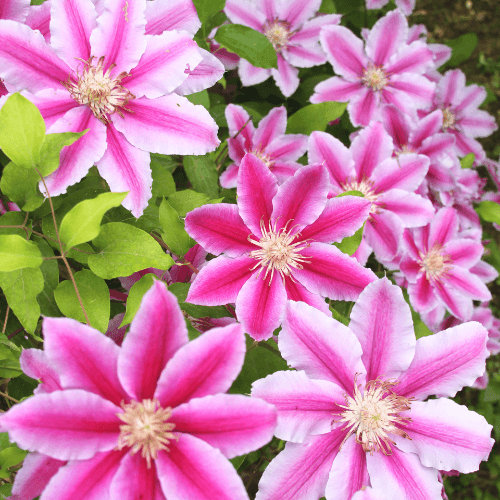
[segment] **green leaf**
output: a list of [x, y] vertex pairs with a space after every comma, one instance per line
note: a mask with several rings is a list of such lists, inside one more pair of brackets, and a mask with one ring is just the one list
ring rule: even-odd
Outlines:
[[220, 203], [223, 198], [211, 200], [206, 194], [187, 189], [188, 190], [178, 191], [167, 198], [168, 202], [173, 209], [182, 217], [185, 217], [187, 213], [202, 205], [216, 203]]
[[72, 144], [81, 137], [87, 133], [89, 129], [87, 129], [81, 132], [66, 132], [49, 134], [45, 135], [44, 141], [41, 147], [40, 154], [40, 160], [37, 168], [44, 177], [52, 173], [59, 167], [60, 161], [60, 154], [63, 147], [68, 146]]
[[203, 90], [194, 94], [186, 95], [187, 99], [192, 103], [196, 105], [201, 105], [205, 107], [208, 111], [210, 108], [210, 101], [209, 96], [207, 90]]
[[[110, 313], [110, 293], [105, 281], [88, 270], [83, 270], [74, 274], [74, 278], [81, 298], [91, 326], [105, 334], [108, 326]], [[70, 280], [60, 282], [54, 293], [56, 303], [63, 314], [68, 317], [79, 321], [85, 324], [85, 318], [76, 294], [75, 288]]]
[[185, 302], [190, 287], [190, 283], [181, 283], [177, 282], [172, 284], [168, 288], [176, 297], [182, 310], [194, 318], [200, 318], [207, 317], [216, 318], [229, 317], [231, 316], [224, 306], [201, 306]]
[[[40, 306], [41, 315], [53, 317], [61, 316], [54, 297], [54, 292], [59, 283], [59, 267], [56, 259], [52, 259], [50, 260], [44, 260], [40, 268], [44, 281], [44, 287], [41, 293], [37, 297], [37, 301]], [[35, 241], [41, 253], [42, 257], [53, 257], [54, 253], [52, 249], [43, 238], [35, 236]]]
[[174, 254], [181, 256], [187, 253], [190, 248], [195, 244], [194, 242], [187, 233], [184, 228], [184, 222], [180, 219], [178, 214], [170, 205], [167, 200], [164, 199], [159, 208], [159, 217], [160, 225], [162, 229], [161, 236], [163, 240]]
[[[224, 12], [218, 11], [211, 15], [204, 24], [203, 28], [204, 34], [208, 37], [212, 30], [224, 24], [228, 19]], [[224, 1], [225, 4], [225, 0], [217, 0], [220, 2]]]
[[350, 256], [355, 253], [359, 246], [361, 242], [364, 228], [364, 223], [361, 228], [356, 231], [354, 235], [349, 237], [345, 237], [342, 241], [338, 243], [334, 243], [335, 246], [344, 253]]
[[446, 63], [442, 65], [440, 69], [447, 67], [457, 67], [463, 62], [470, 58], [478, 43], [478, 36], [474, 33], [470, 33], [459, 36], [458, 38], [446, 41], [444, 43], [452, 48], [452, 56]]
[[29, 241], [18, 235], [0, 235], [0, 272], [9, 272], [24, 268], [39, 268], [43, 261], [39, 250], [35, 243]]
[[148, 291], [157, 279], [156, 275], [149, 273], [145, 275], [130, 288], [126, 304], [126, 311], [121, 324], [120, 328], [130, 323], [133, 319], [138, 310], [144, 294]]
[[474, 153], [470, 153], [464, 157], [460, 160], [461, 167], [464, 168], [470, 168], [472, 167], [475, 160], [475, 156]]
[[22, 168], [11, 162], [4, 167], [2, 177], [0, 183], [0, 190], [12, 201], [19, 205], [20, 208], [25, 211], [32, 211], [39, 207], [44, 202], [44, 198], [38, 190], [38, 185], [40, 178], [34, 169], [27, 170]]
[[209, 154], [201, 156], [184, 156], [183, 163], [186, 174], [194, 190], [205, 194], [210, 198], [217, 198], [219, 194], [218, 183], [218, 174], [215, 162]]
[[103, 215], [111, 208], [119, 206], [128, 193], [118, 193], [111, 192], [99, 194], [96, 198], [80, 202], [65, 215], [62, 221], [59, 232], [61, 241], [70, 247], [92, 240], [99, 234], [101, 222]]
[[492, 222], [500, 224], [500, 206], [498, 203], [491, 201], [482, 201], [475, 209], [482, 219], [488, 222]]
[[334, 3], [333, 0], [323, 0], [321, 4], [321, 6], [318, 12], [320, 13], [327, 14], [332, 14], [337, 13], [337, 11]]
[[349, 325], [349, 319], [344, 316], [337, 311], [334, 307], [330, 307], [330, 311], [332, 312], [332, 318], [347, 326]]
[[325, 131], [330, 121], [332, 121], [342, 116], [347, 106], [347, 103], [331, 102], [322, 102], [324, 103], [312, 104], [304, 107], [295, 113], [288, 119], [287, 128], [287, 133], [300, 133], [308, 135], [315, 131]]
[[152, 189], [153, 197], [161, 197], [168, 196], [175, 192], [176, 190], [175, 182], [172, 175], [173, 170], [178, 166], [171, 158], [170, 160], [158, 159], [159, 155], [155, 155], [151, 154], [151, 166], [153, 182]]
[[[13, 226], [22, 225], [26, 216], [23, 213], [16, 211], [6, 213], [0, 217], [0, 226]], [[21, 237], [26, 237], [26, 232], [21, 228], [0, 227], [0, 235], [17, 235]]]
[[232, 464], [236, 470], [238, 470], [245, 460], [247, 454], [231, 459], [228, 460], [232, 463]]
[[36, 299], [37, 295], [44, 289], [44, 282], [42, 273], [39, 268], [25, 268], [10, 272], [0, 272], [0, 285], [6, 297], [8, 303], [26, 331], [30, 333], [34, 333], [40, 314], [40, 307]]
[[89, 256], [88, 265], [93, 272], [104, 279], [110, 279], [130, 275], [137, 271], [152, 267], [164, 270], [169, 269], [174, 262], [172, 258], [164, 253], [158, 243], [147, 233], [128, 224], [117, 222], [102, 225], [99, 236], [92, 241], [97, 253]]
[[3, 151], [16, 165], [26, 168], [34, 168], [39, 164], [40, 158], [40, 149], [45, 137], [45, 124], [41, 114], [37, 107], [24, 97], [20, 93], [16, 92], [7, 99], [0, 111], [0, 147]]
[[223, 9], [227, 0], [193, 0], [194, 5], [201, 23], [204, 24], [210, 17]]
[[264, 34], [245, 26], [237, 24], [228, 24], [220, 27], [215, 35], [215, 39], [219, 44], [230, 52], [235, 53], [242, 58], [247, 60], [251, 64], [256, 67], [267, 68], [277, 68], [277, 55], [273, 46]]
[[0, 466], [3, 470], [18, 464], [23, 461], [28, 452], [29, 451], [22, 450], [15, 445], [4, 449], [0, 451]]
[[350, 190], [352, 191], [348, 191], [341, 193], [340, 194], [335, 197], [338, 197], [351, 196], [364, 197], [364, 195], [362, 192], [355, 190]]

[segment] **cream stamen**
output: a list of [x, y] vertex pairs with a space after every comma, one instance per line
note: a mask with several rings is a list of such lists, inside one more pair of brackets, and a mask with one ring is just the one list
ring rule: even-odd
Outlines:
[[363, 72], [363, 77], [360, 79], [363, 81], [364, 85], [370, 88], [374, 91], [379, 91], [385, 88], [389, 82], [387, 72], [380, 66], [376, 66], [371, 63], [369, 63], [367, 68]]
[[290, 36], [289, 25], [286, 21], [275, 20], [271, 23], [266, 24], [264, 27], [264, 33], [273, 46], [276, 51], [279, 52], [288, 45]]
[[436, 245], [426, 254], [421, 253], [421, 259], [419, 263], [421, 267], [421, 271], [425, 272], [428, 280], [439, 280], [442, 275], [452, 268], [450, 264], [451, 260], [447, 254], [443, 253], [440, 245]]
[[443, 117], [443, 127], [441, 127], [445, 130], [449, 128], [454, 128], [454, 127], [456, 120], [455, 114], [450, 111], [449, 107], [445, 107], [447, 108], [442, 109]]

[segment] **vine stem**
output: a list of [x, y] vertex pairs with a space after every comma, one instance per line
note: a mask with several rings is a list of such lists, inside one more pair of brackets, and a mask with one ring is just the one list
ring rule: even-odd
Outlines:
[[14, 402], [15, 403], [19, 403], [19, 401], [17, 399], [13, 398], [7, 394], [0, 391], [0, 395]]
[[51, 197], [44, 178], [38, 169], [34, 168], [40, 177], [44, 186], [49, 202], [55, 230], [58, 244], [59, 244], [62, 259], [68, 271], [71, 280], [75, 290], [79, 303], [84, 315], [87, 325], [90, 326], [90, 322], [82, 300], [75, 280], [71, 269], [65, 255], [59, 233], [54, 209]]
[[8, 320], [10, 308], [8, 304], [7, 306], [6, 313], [4, 322], [2, 330], [2, 334], [4, 334], [5, 333]]

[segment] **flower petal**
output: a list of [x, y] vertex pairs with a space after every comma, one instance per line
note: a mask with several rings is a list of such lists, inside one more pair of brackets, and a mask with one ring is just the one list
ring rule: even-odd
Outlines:
[[309, 19], [315, 15], [319, 9], [321, 4], [321, 0], [289, 0], [288, 2], [282, 3], [278, 3], [278, 12], [279, 18], [287, 21], [290, 25], [290, 31], [295, 30], [304, 24]]
[[290, 97], [297, 89], [300, 82], [298, 75], [298, 69], [294, 67], [284, 59], [282, 55], [278, 53], [278, 69], [271, 68], [271, 73], [278, 87], [285, 97]]
[[[286, 60], [294, 67], [303, 68], [307, 68], [320, 65], [326, 63], [326, 56], [320, 45], [316, 44], [308, 46], [300, 45], [294, 45], [290, 44], [287, 48], [283, 55]], [[296, 43], [299, 41], [295, 35], [290, 38], [291, 43]], [[315, 36], [318, 37], [319, 33]]]
[[441, 110], [437, 109], [423, 118], [418, 122], [418, 126], [413, 129], [410, 134], [410, 141], [415, 147], [419, 147], [422, 145], [423, 141], [438, 133], [441, 130], [443, 121], [443, 114]]
[[373, 249], [378, 259], [385, 262], [391, 261], [395, 257], [398, 252], [404, 229], [403, 223], [399, 217], [390, 211], [382, 210], [381, 212], [371, 214], [365, 226], [363, 235], [367, 242]]
[[276, 138], [267, 146], [266, 151], [268, 153], [274, 158], [281, 160], [289, 160], [294, 161], [299, 159], [307, 151], [307, 136], [302, 134], [289, 134]]
[[396, 215], [403, 221], [404, 227], [418, 227], [427, 225], [434, 216], [434, 208], [430, 200], [424, 198], [417, 194], [399, 189], [391, 189], [381, 194], [377, 201], [377, 205], [383, 207], [385, 211], [390, 211]]
[[428, 244], [429, 249], [436, 245], [441, 246], [450, 241], [455, 239], [458, 229], [458, 220], [456, 210], [450, 207], [439, 209], [430, 225]]
[[34, 390], [34, 394], [47, 393], [59, 390], [62, 390], [61, 382], [57, 371], [54, 365], [47, 357], [44, 351], [32, 348], [34, 349], [23, 349], [19, 360], [22, 371], [30, 377], [36, 380], [40, 380], [38, 387]]
[[362, 350], [359, 343], [349, 328], [337, 321], [327, 316], [305, 303], [288, 301], [287, 307], [282, 329], [278, 339], [279, 348], [282, 355], [293, 368], [303, 370], [310, 378], [327, 380], [338, 385], [347, 392], [351, 392], [354, 387], [354, 378], [356, 373], [364, 374], [366, 371], [361, 361]]
[[[49, 0], [40, 5], [32, 5], [29, 10], [28, 16], [26, 18], [25, 24], [30, 27], [34, 30], [40, 31], [44, 38], [47, 43], [50, 44], [50, 15], [51, 1]], [[18, 1], [13, 0], [17, 5]], [[4, 18], [1, 15], [0, 18]]]
[[394, 158], [387, 159], [378, 165], [371, 175], [376, 191], [381, 192], [391, 189], [401, 189], [405, 191], [414, 192], [420, 185], [428, 172], [430, 161], [428, 157], [420, 154], [409, 153], [400, 155], [398, 159]]
[[433, 60], [434, 56], [433, 52], [429, 49], [427, 43], [420, 41], [415, 41], [408, 45], [403, 45], [390, 59], [386, 67], [386, 71], [391, 74], [394, 74], [407, 72], [420, 74], [424, 73], [429, 69], [433, 68], [434, 64]]
[[462, 117], [460, 117], [459, 126], [465, 136], [474, 138], [477, 137], [486, 137], [490, 135], [498, 129], [495, 119], [492, 115], [483, 110], [472, 109], [468, 108]]
[[362, 86], [357, 95], [352, 97], [349, 101], [347, 109], [352, 124], [357, 127], [361, 126], [366, 127], [374, 120], [380, 108], [380, 94], [369, 88]]
[[317, 84], [314, 89], [314, 93], [309, 100], [313, 103], [317, 103], [329, 101], [334, 101], [347, 102], [362, 92], [364, 88], [363, 84], [358, 81], [351, 82], [339, 77], [331, 77]]
[[170, 500], [246, 500], [248, 497], [241, 479], [232, 465], [219, 451], [196, 437], [180, 433], [177, 440], [170, 443], [170, 451], [160, 451], [156, 462], [156, 466], [159, 480], [166, 498]]
[[458, 266], [455, 266], [448, 271], [443, 279], [446, 287], [452, 288], [464, 296], [475, 300], [486, 301], [491, 300], [491, 294], [485, 284], [480, 280], [481, 279], [469, 271]]
[[446, 398], [440, 398], [424, 402], [416, 401], [412, 402], [409, 414], [411, 420], [405, 428], [411, 440], [395, 436], [397, 446], [405, 452], [417, 454], [424, 466], [446, 471], [456, 470], [462, 473], [469, 473], [479, 469], [480, 462], [487, 459], [495, 440], [490, 437], [492, 426], [487, 423], [483, 416]]
[[164, 0], [160, 2], [147, 2], [145, 12], [146, 24], [145, 33], [149, 35], [161, 35], [164, 31], [179, 30], [187, 31], [192, 36], [202, 27], [192, 0]]
[[266, 20], [265, 11], [259, 8], [256, 8], [254, 0], [227, 0], [224, 11], [233, 24], [242, 24], [250, 27], [257, 31], [261, 31]]
[[439, 103], [446, 107], [452, 104], [458, 104], [460, 95], [465, 87], [466, 81], [465, 73], [458, 69], [447, 71], [442, 77], [439, 82], [436, 89], [436, 96]]
[[187, 330], [184, 319], [176, 298], [172, 293], [168, 291], [163, 283], [156, 280], [153, 285], [145, 294], [122, 345], [118, 360], [118, 376], [123, 386], [131, 398], [138, 400], [152, 398], [160, 375], [168, 362], [181, 347], [188, 342]]
[[238, 74], [241, 80], [242, 86], [252, 86], [261, 83], [266, 80], [271, 76], [271, 69], [259, 68], [252, 66], [248, 61], [244, 59], [240, 59], [238, 69]]
[[435, 287], [431, 284], [424, 273], [418, 275], [415, 283], [409, 283], [408, 290], [410, 301], [415, 310], [420, 313], [429, 311], [438, 305], [439, 303], [434, 291]]
[[431, 105], [435, 90], [435, 84], [424, 76], [413, 73], [404, 73], [400, 74], [391, 75], [389, 85], [382, 92], [382, 101], [396, 105], [400, 110], [406, 113], [410, 113], [415, 109], [428, 109]]
[[332, 427], [332, 422], [335, 414], [339, 414], [343, 410], [337, 405], [345, 403], [342, 388], [326, 380], [313, 380], [307, 377], [304, 371], [279, 371], [252, 383], [252, 397], [261, 398], [276, 407], [278, 420], [275, 435], [280, 439], [301, 443], [310, 435], [330, 433]]
[[263, 150], [267, 147], [267, 145], [277, 138], [284, 135], [286, 131], [287, 117], [287, 112], [285, 106], [282, 106], [273, 108], [260, 122], [253, 137], [253, 140], [255, 147]]
[[0, 19], [8, 19], [16, 21], [23, 23], [25, 20], [30, 10], [30, 0], [4, 0], [0, 8]]
[[452, 397], [465, 386], [471, 386], [477, 378], [483, 374], [485, 369], [485, 360], [488, 355], [486, 345], [488, 334], [486, 329], [477, 322], [469, 322], [440, 332], [436, 334], [418, 339], [414, 358], [408, 370], [399, 378], [400, 383], [397, 387], [397, 393], [403, 396], [424, 399], [429, 395], [447, 396]]
[[285, 277], [285, 286], [288, 300], [301, 301], [306, 303], [322, 312], [332, 318], [332, 314], [325, 300], [322, 296], [310, 292], [302, 285], [298, 282], [293, 280], [289, 277]]

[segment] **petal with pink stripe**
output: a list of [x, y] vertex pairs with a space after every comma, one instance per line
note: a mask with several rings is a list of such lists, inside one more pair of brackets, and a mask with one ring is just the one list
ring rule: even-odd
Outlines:
[[455, 209], [451, 207], [441, 208], [436, 214], [430, 226], [428, 245], [429, 249], [436, 245], [441, 246], [455, 239], [458, 231], [458, 217]]
[[148, 35], [161, 35], [164, 31], [179, 30], [187, 31], [192, 37], [197, 32], [201, 25], [194, 5], [192, 0], [164, 0], [160, 2], [147, 2], [145, 12], [146, 24], [145, 33]]
[[254, 146], [258, 148], [264, 149], [275, 139], [285, 134], [287, 122], [287, 112], [284, 106], [274, 108], [260, 121], [253, 137]]
[[427, 43], [420, 41], [415, 41], [408, 45], [403, 45], [390, 59], [386, 67], [386, 71], [391, 74], [395, 74], [407, 72], [421, 74], [434, 67], [433, 57], [434, 58], [433, 52], [428, 47]]
[[60, 119], [63, 118], [66, 113], [79, 105], [70, 95], [66, 89], [44, 89], [39, 91], [35, 94], [31, 94], [26, 91], [22, 91], [22, 95], [36, 105], [45, 121], [46, 129], [49, 131], [54, 124]]
[[371, 214], [364, 228], [363, 235], [367, 242], [373, 249], [378, 259], [385, 262], [391, 261], [398, 253], [404, 229], [404, 225], [401, 219], [395, 214], [387, 210], [383, 210]]
[[31, 378], [40, 381], [38, 387], [34, 390], [34, 394], [47, 393], [59, 390], [62, 390], [61, 382], [57, 371], [54, 365], [47, 357], [43, 350], [32, 348], [28, 349], [24, 348], [19, 359], [22, 371]]
[[339, 77], [332, 77], [320, 83], [314, 88], [314, 93], [309, 100], [313, 103], [317, 103], [329, 101], [335, 101], [346, 102], [350, 100], [360, 93], [364, 87], [363, 84], [358, 81], [351, 82]]
[[255, 0], [227, 0], [224, 11], [233, 24], [242, 24], [250, 27], [258, 31], [262, 31], [263, 26], [266, 21], [266, 15], [264, 10], [255, 6]]
[[310, 292], [302, 285], [298, 282], [293, 280], [289, 277], [285, 277], [285, 285], [287, 296], [287, 300], [299, 301], [304, 302], [317, 309], [331, 318], [332, 314], [325, 300], [322, 296]]
[[412, 153], [399, 155], [398, 159], [394, 158], [389, 158], [382, 162], [376, 167], [370, 176], [378, 193], [392, 189], [400, 189], [405, 191], [414, 192], [420, 185], [428, 172], [430, 161], [428, 157], [423, 155]]
[[294, 67], [288, 62], [283, 57], [279, 52], [278, 55], [278, 69], [271, 68], [271, 73], [278, 87], [285, 97], [290, 97], [297, 89], [300, 82], [298, 75], [298, 69]]
[[386, 210], [395, 214], [403, 221], [404, 227], [417, 227], [424, 226], [430, 222], [434, 215], [434, 208], [430, 200], [424, 198], [417, 194], [400, 189], [391, 189], [381, 194], [377, 201], [377, 205], [382, 207]]

